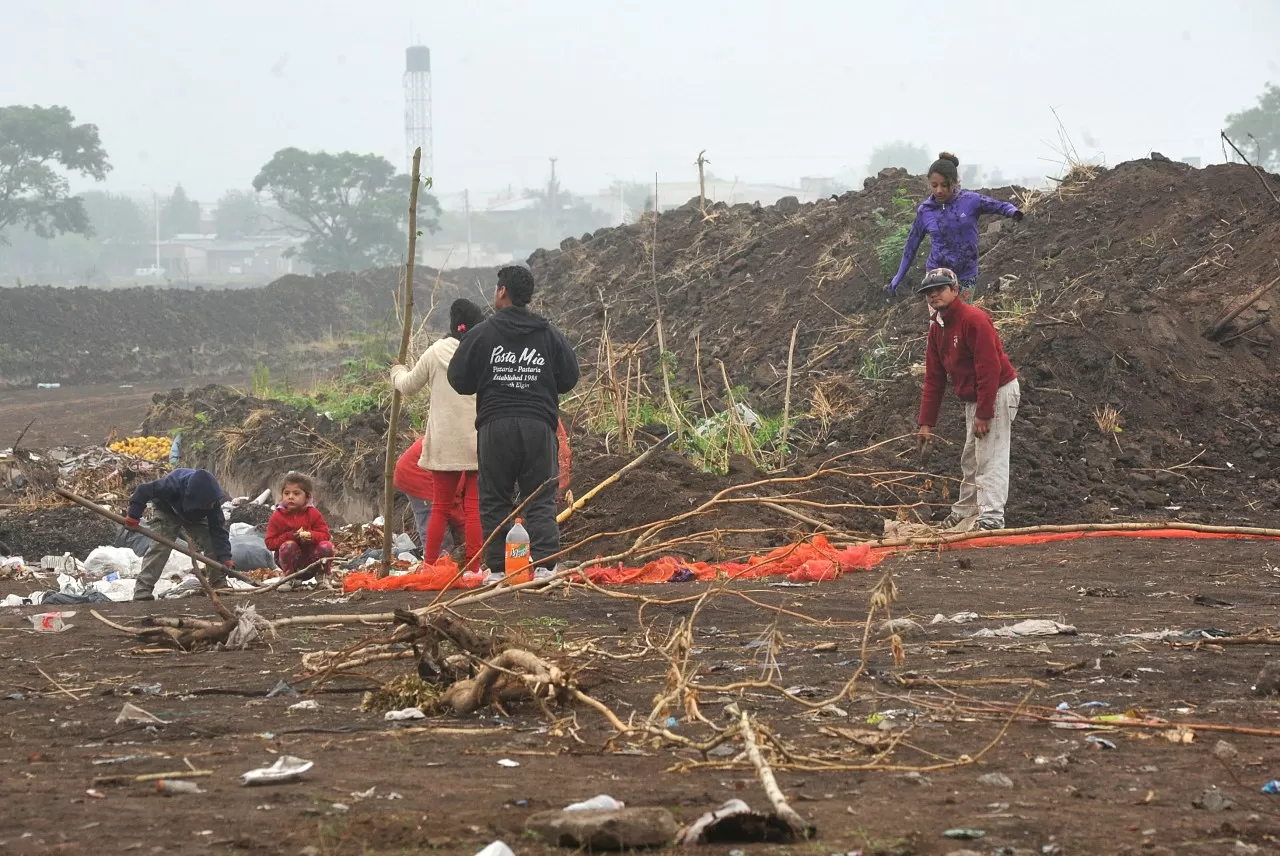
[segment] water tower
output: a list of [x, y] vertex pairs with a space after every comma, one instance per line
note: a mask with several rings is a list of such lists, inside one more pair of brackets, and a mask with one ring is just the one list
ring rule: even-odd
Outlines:
[[406, 49], [406, 63], [403, 81], [405, 103], [406, 171], [411, 171], [413, 153], [416, 148], [422, 148], [421, 175], [433, 176], [432, 135], [432, 114], [430, 51], [427, 46], [417, 45]]

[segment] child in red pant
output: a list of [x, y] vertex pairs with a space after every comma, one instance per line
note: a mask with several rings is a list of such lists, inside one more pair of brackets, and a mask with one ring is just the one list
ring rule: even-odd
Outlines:
[[[277, 564], [285, 576], [319, 563], [318, 572], [327, 573], [335, 550], [326, 521], [312, 501], [314, 489], [312, 480], [306, 475], [291, 470], [283, 479], [281, 501], [276, 507], [268, 523], [265, 541], [266, 547], [274, 552]], [[310, 579], [316, 575], [316, 567], [299, 579]]]

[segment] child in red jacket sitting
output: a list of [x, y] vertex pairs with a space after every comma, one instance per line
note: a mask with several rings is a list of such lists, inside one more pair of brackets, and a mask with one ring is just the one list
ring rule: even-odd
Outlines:
[[[266, 547], [274, 552], [277, 564], [286, 576], [322, 561], [319, 567], [320, 573], [327, 573], [335, 550], [326, 521], [312, 501], [314, 489], [312, 479], [301, 473], [291, 470], [283, 479], [281, 501], [276, 507], [268, 523], [265, 541]], [[301, 579], [310, 579], [316, 575], [314, 568]]]

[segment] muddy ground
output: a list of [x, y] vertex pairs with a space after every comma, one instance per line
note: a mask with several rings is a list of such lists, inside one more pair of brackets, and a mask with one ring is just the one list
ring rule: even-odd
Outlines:
[[[767, 689], [715, 689], [739, 681], [768, 680], [811, 698], [835, 695], [856, 669], [873, 572], [810, 588], [734, 587], [760, 604], [724, 592], [708, 600], [695, 621], [693, 654], [701, 711], [715, 722], [730, 702], [756, 715], [793, 754], [864, 766], [876, 757], [833, 729], [866, 729], [872, 713], [906, 736], [876, 772], [820, 772], [772, 753], [781, 788], [819, 832], [817, 841], [788, 847], [746, 846], [747, 853], [1217, 854], [1274, 852], [1280, 845], [1280, 806], [1259, 788], [1280, 773], [1276, 740], [1195, 726], [1280, 728], [1276, 700], [1255, 697], [1248, 689], [1273, 648], [1206, 644], [1197, 648], [1123, 640], [1121, 634], [1176, 628], [1216, 628], [1235, 633], [1273, 624], [1280, 590], [1280, 543], [1238, 541], [1150, 541], [1110, 538], [1040, 546], [913, 554], [888, 560], [901, 594], [893, 612], [925, 626], [905, 635], [905, 663], [896, 668], [883, 642], [873, 642], [868, 672], [837, 713], [818, 714]], [[431, 851], [467, 854], [500, 837], [522, 854], [553, 851], [521, 832], [530, 813], [606, 792], [635, 806], [666, 806], [686, 821], [734, 796], [766, 806], [751, 767], [722, 756], [700, 766], [695, 753], [615, 737], [598, 714], [583, 707], [548, 720], [527, 704], [471, 717], [438, 717], [402, 730], [358, 708], [363, 689], [407, 670], [403, 665], [331, 683], [316, 695], [319, 712], [287, 712], [296, 699], [264, 698], [279, 679], [294, 680], [302, 652], [339, 648], [369, 631], [347, 627], [282, 628], [279, 638], [244, 653], [151, 653], [80, 609], [64, 634], [34, 634], [19, 609], [0, 617], [0, 705], [3, 709], [0, 844], [10, 853], [156, 852], [381, 854]], [[666, 663], [640, 646], [645, 628], [658, 643], [690, 611], [702, 585], [615, 589], [611, 598], [583, 591], [511, 597], [462, 611], [476, 625], [508, 628], [545, 655], [573, 665], [585, 687], [623, 717], [648, 715], [665, 682]], [[1105, 701], [1104, 713], [1136, 709], [1170, 721], [1168, 730], [1062, 731], [1040, 722], [1008, 721], [1006, 714], [976, 713], [973, 699], [1050, 708]], [[257, 600], [266, 616], [381, 611], [427, 598], [366, 593], [341, 606], [321, 603], [322, 596], [271, 594]], [[284, 752], [315, 761], [315, 768], [297, 784], [252, 789], [239, 786], [238, 776]], [[975, 627], [998, 627], [1029, 616], [1075, 624], [1080, 635], [1018, 640], [969, 639]], [[206, 793], [165, 798], [151, 785], [98, 779], [182, 770], [189, 765], [213, 774], [197, 780]], [[125, 623], [147, 614], [208, 615], [208, 604], [190, 599], [176, 604], [103, 606], [103, 614]], [[114, 724], [122, 704], [131, 702], [172, 723], [154, 730]], [[979, 611], [972, 624], [928, 626], [933, 614]], [[711, 732], [674, 709], [678, 733], [701, 739]], [[566, 649], [589, 641], [612, 656], [567, 657]], [[980, 841], [947, 840], [945, 829], [982, 829]], [[1173, 743], [1161, 733], [1191, 723], [1192, 743]], [[980, 755], [976, 763], [922, 773], [909, 770]], [[639, 613], [637, 597], [665, 598]], [[1115, 750], [1085, 740], [1091, 733], [1113, 742]], [[1233, 605], [1199, 606], [1197, 594]], [[1010, 782], [982, 783], [990, 773], [1003, 773]]]

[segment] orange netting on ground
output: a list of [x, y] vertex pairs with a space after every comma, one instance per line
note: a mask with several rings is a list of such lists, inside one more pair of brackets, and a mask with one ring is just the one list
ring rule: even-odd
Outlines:
[[[752, 557], [745, 563], [715, 563], [693, 562], [667, 555], [639, 567], [594, 565], [578, 572], [597, 585], [654, 584], [672, 582], [747, 579], [783, 577], [792, 582], [825, 582], [847, 573], [870, 570], [890, 555], [904, 552], [1032, 545], [1099, 537], [1130, 537], [1168, 539], [1276, 540], [1279, 536], [1270, 535], [1196, 531], [1184, 529], [1168, 528], [1141, 530], [1104, 530], [993, 535], [934, 545], [877, 546], [865, 542], [838, 549], [820, 534], [810, 541], [778, 548], [763, 556]], [[433, 565], [422, 565], [412, 573], [379, 579], [373, 572], [352, 572], [345, 577], [344, 590], [407, 591], [435, 591], [447, 588], [473, 588], [484, 584], [484, 573], [459, 574], [458, 565], [447, 555]]]
[[[751, 579], [780, 576], [794, 582], [818, 582], [834, 579], [844, 573], [869, 569], [879, 562], [868, 544], [856, 544], [842, 549], [832, 546], [824, 536], [818, 535], [810, 541], [779, 548], [764, 556], [753, 556], [744, 563], [716, 563], [692, 562], [672, 556], [664, 556], [641, 567], [609, 566], [592, 566], [581, 569], [580, 573], [593, 582], [602, 585], [644, 584], [717, 579]], [[472, 588], [482, 584], [484, 575], [475, 573], [459, 574], [457, 564], [446, 555], [433, 565], [422, 565], [413, 573], [379, 579], [374, 573], [358, 572], [348, 574], [344, 581], [344, 590], [349, 592], [359, 589], [383, 591], [395, 590], [432, 591], [447, 588]]]

